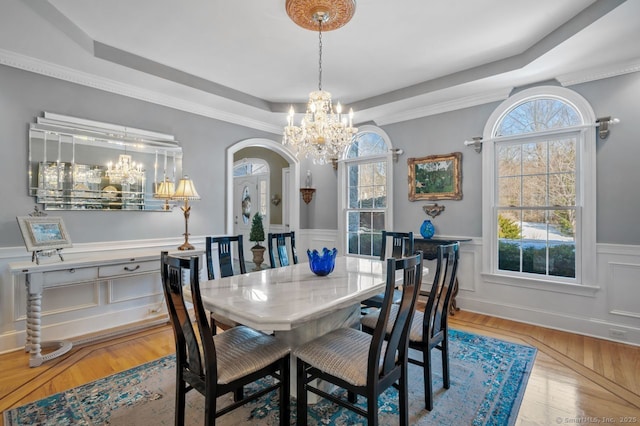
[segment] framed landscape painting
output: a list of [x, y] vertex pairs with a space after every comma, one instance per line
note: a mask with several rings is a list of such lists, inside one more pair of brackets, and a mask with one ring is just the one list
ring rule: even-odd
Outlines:
[[461, 162], [462, 156], [461, 152], [454, 152], [454, 153], [443, 155], [435, 155], [418, 158], [408, 158], [408, 165], [409, 201], [423, 200], [458, 200], [462, 199], [461, 179]]

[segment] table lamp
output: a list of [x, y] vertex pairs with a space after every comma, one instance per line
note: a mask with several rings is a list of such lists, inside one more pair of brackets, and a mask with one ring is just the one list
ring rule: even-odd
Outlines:
[[188, 229], [188, 221], [191, 207], [189, 205], [189, 200], [199, 200], [200, 198], [191, 179], [186, 174], [180, 180], [176, 189], [172, 197], [175, 200], [183, 200], [185, 205], [180, 208], [183, 210], [185, 221], [185, 234], [184, 232], [185, 242], [177, 248], [180, 250], [192, 250], [196, 248], [188, 242], [188, 238], [189, 234]]

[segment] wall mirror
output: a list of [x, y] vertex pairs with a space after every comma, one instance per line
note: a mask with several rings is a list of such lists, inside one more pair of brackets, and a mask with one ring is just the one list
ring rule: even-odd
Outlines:
[[174, 183], [182, 174], [182, 149], [173, 136], [154, 132], [45, 112], [43, 117], [36, 117], [36, 123], [30, 124], [29, 131], [28, 186], [30, 195], [36, 197], [36, 202], [44, 204], [44, 210], [91, 210], [168, 211], [166, 202], [169, 195], [164, 193], [163, 188], [171, 186], [163, 183]]

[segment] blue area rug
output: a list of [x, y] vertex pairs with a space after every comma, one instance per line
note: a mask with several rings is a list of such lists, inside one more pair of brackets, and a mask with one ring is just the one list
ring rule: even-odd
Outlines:
[[[424, 409], [424, 396], [421, 368], [410, 364], [409, 375], [410, 425], [514, 425], [536, 352], [534, 348], [455, 330], [450, 330], [451, 387], [447, 390], [442, 389], [441, 367], [439, 351], [434, 350], [434, 409], [430, 413]], [[4, 421], [5, 426], [30, 425], [170, 425], [174, 423], [175, 357], [169, 356], [5, 412]], [[278, 425], [278, 394], [271, 393], [218, 419], [218, 425]], [[309, 408], [309, 425], [361, 425], [367, 422], [357, 414], [323, 400]], [[393, 388], [386, 391], [380, 398], [380, 425], [398, 425], [398, 392]], [[203, 397], [193, 390], [188, 394], [186, 426], [203, 424]], [[220, 405], [231, 402], [231, 395], [219, 398]], [[295, 424], [295, 399], [292, 403], [291, 424]]]

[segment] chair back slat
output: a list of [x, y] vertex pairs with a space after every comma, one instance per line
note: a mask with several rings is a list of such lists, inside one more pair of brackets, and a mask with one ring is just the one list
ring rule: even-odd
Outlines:
[[234, 264], [233, 245], [237, 246], [236, 258], [239, 264], [238, 268], [241, 274], [246, 273], [246, 269], [244, 257], [243, 242], [242, 234], [235, 236], [206, 237], [205, 250], [206, 248], [207, 268], [209, 279], [216, 279], [214, 264], [213, 248], [217, 245], [218, 257], [218, 262], [220, 273], [220, 277], [224, 277], [233, 276], [236, 272], [234, 269]]
[[[409, 330], [422, 280], [422, 251], [414, 255], [399, 259], [391, 258], [387, 259], [387, 273], [384, 299], [373, 334], [369, 357], [368, 374], [375, 374], [379, 371], [381, 376], [385, 376], [395, 369], [400, 367], [407, 355]], [[396, 273], [399, 269], [403, 271], [402, 290], [402, 297], [398, 307], [398, 312], [392, 324], [390, 331], [387, 335], [387, 324], [389, 320], [394, 290], [396, 285]], [[386, 335], [387, 343], [384, 353], [382, 353], [382, 347]], [[382, 358], [382, 370], [377, 368]], [[373, 376], [368, 380], [375, 380]]]
[[426, 306], [424, 314], [423, 335], [426, 338], [433, 339], [446, 330], [447, 326], [449, 309], [457, 274], [457, 269], [459, 257], [459, 243], [445, 245], [441, 245], [437, 247], [437, 253], [436, 258], [437, 262], [435, 276]]
[[[411, 256], [414, 251], [414, 241], [413, 232], [393, 232], [382, 230], [382, 239], [380, 256], [380, 260], [386, 260], [389, 256], [398, 259], [407, 256]], [[391, 241], [391, 248], [387, 250], [387, 241], [390, 237]]]
[[[289, 266], [293, 260], [293, 264], [297, 264], [298, 262], [295, 240], [295, 231], [284, 233], [268, 233], [267, 241], [270, 263], [271, 267], [273, 268], [277, 267], [276, 262], [275, 255], [277, 252], [278, 262], [278, 266]], [[287, 239], [289, 242], [289, 250], [287, 247]], [[275, 249], [273, 245], [274, 239], [276, 244]]]

